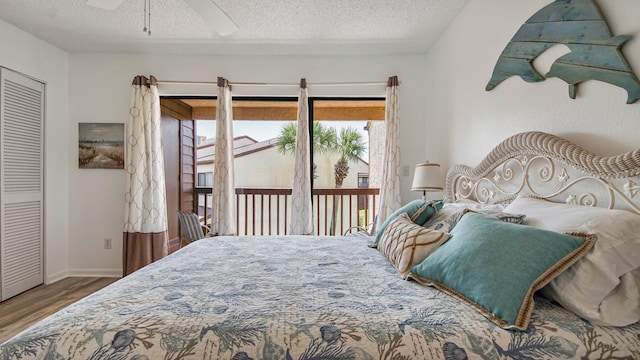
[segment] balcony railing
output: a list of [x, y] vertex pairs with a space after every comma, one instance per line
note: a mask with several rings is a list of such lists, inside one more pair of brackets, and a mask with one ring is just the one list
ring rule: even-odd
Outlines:
[[[379, 189], [375, 188], [323, 188], [312, 190], [314, 234], [319, 235], [341, 235], [349, 228], [355, 226], [367, 227], [374, 221], [376, 213]], [[236, 211], [238, 235], [286, 235], [290, 229], [291, 207], [291, 189], [277, 188], [236, 188]], [[196, 188], [195, 192], [199, 217], [208, 225], [211, 225], [211, 188]]]

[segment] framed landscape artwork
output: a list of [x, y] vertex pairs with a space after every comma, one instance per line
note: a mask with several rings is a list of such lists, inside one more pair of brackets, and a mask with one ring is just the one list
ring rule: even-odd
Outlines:
[[124, 123], [79, 123], [79, 151], [78, 156], [79, 164], [79, 168], [84, 169], [124, 169]]

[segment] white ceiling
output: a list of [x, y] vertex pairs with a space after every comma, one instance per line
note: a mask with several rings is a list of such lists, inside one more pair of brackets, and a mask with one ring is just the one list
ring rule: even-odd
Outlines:
[[105, 10], [86, 5], [86, 0], [0, 0], [0, 18], [70, 53], [155, 53], [212, 55], [216, 54], [265, 55], [342, 55], [357, 54], [372, 55], [425, 53], [432, 44], [469, 0], [214, 0], [239, 27], [238, 32], [221, 38], [184, 0], [151, 0], [151, 37], [144, 33], [144, 0], [126, 0], [113, 11]]

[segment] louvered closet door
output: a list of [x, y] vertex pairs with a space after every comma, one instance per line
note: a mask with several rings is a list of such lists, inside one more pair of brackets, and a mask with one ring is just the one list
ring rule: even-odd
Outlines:
[[43, 138], [44, 84], [7, 69], [0, 67], [0, 246], [0, 298], [3, 300], [43, 283]]

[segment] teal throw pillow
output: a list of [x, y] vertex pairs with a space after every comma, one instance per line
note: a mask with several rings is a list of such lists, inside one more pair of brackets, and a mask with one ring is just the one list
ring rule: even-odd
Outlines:
[[527, 328], [534, 305], [533, 294], [587, 253], [595, 241], [595, 235], [579, 234], [563, 234], [526, 226], [501, 221], [496, 218], [472, 212], [465, 213], [451, 233], [450, 239], [419, 264], [412, 268], [409, 277], [424, 285], [432, 286], [467, 303], [502, 328], [523, 330]]
[[388, 217], [378, 230], [373, 245], [377, 245], [384, 231], [391, 221], [402, 213], [406, 213], [413, 222], [418, 225], [422, 225], [439, 210], [443, 207], [443, 200], [434, 200], [426, 201], [423, 199], [417, 199], [419, 200], [414, 200], [397, 210]]

